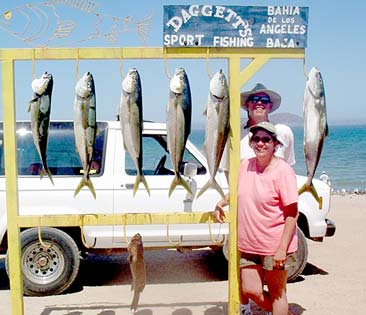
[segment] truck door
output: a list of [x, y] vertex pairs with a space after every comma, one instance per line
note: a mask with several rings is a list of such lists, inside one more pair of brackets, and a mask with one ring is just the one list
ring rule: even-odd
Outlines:
[[[114, 209], [115, 213], [169, 213], [197, 211], [211, 211], [216, 203], [221, 197], [215, 190], [209, 190], [198, 199], [191, 202], [192, 198], [182, 186], [177, 186], [169, 198], [169, 189], [174, 178], [174, 173], [166, 142], [166, 135], [164, 131], [160, 133], [154, 133], [144, 134], [143, 139], [143, 173], [145, 177], [151, 194], [149, 195], [143, 184], [140, 184], [134, 197], [133, 190], [137, 174], [135, 165], [132, 159], [127, 152], [118, 157], [115, 166], [115, 175], [116, 173], [114, 196]], [[125, 231], [129, 237], [138, 232], [143, 236], [144, 244], [150, 243], [150, 246], [156, 245], [159, 246], [168, 244], [166, 226], [128, 226], [126, 229], [122, 226], [115, 226], [114, 237], [114, 243], [126, 243]], [[209, 174], [205, 165], [205, 161], [198, 159], [194, 152], [188, 150], [190, 146], [194, 149], [192, 144], [187, 145], [183, 160], [185, 162], [195, 163], [197, 166], [197, 175], [192, 178], [184, 178], [191, 184], [194, 195], [209, 179]], [[174, 237], [182, 235], [181, 226], [172, 225], [170, 228], [170, 235]], [[120, 136], [117, 145], [123, 147], [122, 135]], [[195, 225], [192, 229], [199, 228]], [[183, 173], [183, 166], [180, 172]]]

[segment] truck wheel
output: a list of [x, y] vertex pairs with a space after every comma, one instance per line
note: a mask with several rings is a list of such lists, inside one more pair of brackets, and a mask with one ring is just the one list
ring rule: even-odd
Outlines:
[[[32, 296], [43, 296], [59, 294], [69, 288], [74, 281], [78, 273], [80, 264], [80, 259], [77, 246], [73, 239], [67, 234], [59, 229], [51, 228], [42, 228], [42, 235], [43, 245], [39, 241], [37, 228], [33, 228], [25, 230], [21, 234], [21, 262], [23, 273], [23, 290], [25, 295]], [[6, 259], [8, 260], [8, 254]]]
[[308, 249], [306, 239], [303, 233], [300, 228], [297, 228], [298, 242], [298, 249], [296, 253], [297, 262], [297, 266], [292, 268], [288, 270], [288, 282], [292, 282], [293, 281], [301, 274], [305, 267], [307, 262], [308, 254]]

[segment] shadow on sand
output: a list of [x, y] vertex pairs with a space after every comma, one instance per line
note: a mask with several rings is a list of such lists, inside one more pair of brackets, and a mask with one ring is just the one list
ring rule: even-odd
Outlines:
[[[147, 284], [167, 284], [182, 283], [205, 282], [224, 281], [228, 279], [228, 264], [224, 257], [220, 252], [216, 252], [209, 250], [196, 250], [185, 253], [180, 253], [175, 250], [151, 250], [145, 252], [145, 257], [147, 273]], [[89, 255], [88, 258], [82, 261], [78, 277], [74, 284], [66, 293], [73, 293], [82, 291], [84, 286], [130, 285], [132, 279], [128, 259], [128, 254], [121, 254], [117, 255]], [[297, 283], [305, 280], [304, 276], [319, 275], [327, 275], [328, 272], [308, 262], [303, 272], [294, 282]], [[9, 290], [9, 280], [5, 268], [5, 256], [0, 256], [0, 290]]]
[[[161, 284], [182, 283], [201, 282], [224, 281], [228, 279], [228, 264], [222, 253], [209, 250], [196, 250], [184, 253], [180, 253], [175, 250], [149, 250], [145, 252], [145, 258], [147, 277], [147, 284]], [[78, 278], [75, 284], [67, 293], [81, 291], [83, 286], [130, 285], [132, 280], [129, 264], [127, 259], [129, 254], [119, 254], [121, 255], [102, 256], [90, 255], [87, 259], [82, 262]]]
[[[154, 314], [153, 310], [160, 309], [166, 314], [166, 311], [173, 309], [170, 315], [192, 315], [193, 313], [192, 309], [195, 310], [203, 308], [205, 315], [226, 315], [228, 311], [227, 308], [227, 303], [222, 303], [203, 302], [199, 303], [179, 303], [143, 304], [139, 305], [139, 309], [133, 314], [138, 315], [150, 315]], [[51, 315], [55, 312], [64, 312], [69, 315], [86, 315], [91, 313], [99, 315], [113, 315], [120, 314], [120, 310], [124, 310], [123, 313], [129, 313], [129, 306], [118, 304], [94, 304], [92, 305], [70, 305], [61, 307], [51, 306], [45, 308], [40, 315]]]

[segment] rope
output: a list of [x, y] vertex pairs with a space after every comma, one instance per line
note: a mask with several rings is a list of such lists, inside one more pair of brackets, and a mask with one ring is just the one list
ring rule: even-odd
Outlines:
[[81, 239], [84, 246], [88, 249], [94, 248], [96, 244], [96, 238], [94, 238], [94, 241], [92, 245], [88, 245], [86, 242], [83, 227], [84, 229], [84, 217], [87, 215], [82, 215], [81, 218], [81, 223], [80, 227], [81, 233]]
[[309, 77], [309, 76], [306, 69], [306, 61], [304, 57], [303, 62], [303, 71], [305, 76], [308, 81]]
[[163, 59], [164, 63], [164, 67], [166, 75], [167, 76], [170, 81], [172, 77], [169, 73], [168, 62], [167, 63], [166, 53], [166, 49], [164, 46], [164, 57]]
[[208, 220], [208, 225], [210, 237], [211, 241], [216, 245], [220, 245], [219, 246], [223, 245], [225, 240], [225, 236], [223, 234], [223, 237], [221, 241], [219, 242], [220, 233], [222, 224], [220, 222], [219, 231], [217, 238], [215, 240], [212, 234], [211, 223], [211, 215]]
[[79, 77], [79, 48], [77, 48], [77, 52], [76, 67], [76, 81], [78, 81]]
[[36, 77], [35, 70], [35, 49], [33, 49], [32, 52], [32, 79], [33, 81]]
[[121, 48], [120, 51], [121, 52], [119, 62], [119, 69], [122, 79], [126, 76], [124, 75], [123, 70], [123, 48]]
[[126, 216], [125, 214], [124, 219], [123, 231], [124, 233], [124, 239], [127, 244], [129, 244], [129, 241], [127, 237], [126, 224]]
[[174, 246], [178, 246], [182, 244], [183, 240], [183, 236], [180, 236], [180, 239], [176, 242], [172, 241], [169, 234], [169, 222], [167, 225], [167, 238], [169, 243]]
[[209, 47], [207, 47], [206, 62], [206, 70], [209, 78], [212, 79], [213, 76], [212, 75], [211, 70], [210, 72], [209, 61]]
[[43, 247], [47, 250], [51, 248], [53, 245], [52, 239], [51, 242], [48, 246], [43, 240], [41, 234], [41, 225], [39, 225], [38, 228], [38, 237], [39, 241], [42, 246]]

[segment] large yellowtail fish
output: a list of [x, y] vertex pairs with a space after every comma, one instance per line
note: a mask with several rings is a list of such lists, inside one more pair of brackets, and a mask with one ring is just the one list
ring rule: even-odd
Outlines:
[[175, 175], [169, 190], [169, 198], [177, 185], [181, 185], [191, 194], [193, 194], [188, 184], [181, 176], [179, 172], [183, 158], [186, 142], [191, 130], [191, 114], [192, 110], [191, 99], [191, 93], [188, 78], [184, 69], [179, 67], [170, 81], [170, 89], [166, 115], [167, 131], [167, 144]]
[[313, 67], [309, 74], [304, 93], [304, 101], [303, 105], [304, 117], [304, 149], [306, 161], [307, 173], [307, 179], [304, 185], [299, 190], [299, 194], [307, 191], [311, 193], [317, 201], [321, 208], [321, 201], [312, 182], [315, 172], [319, 162], [325, 138], [328, 134], [327, 116], [326, 109], [326, 104], [324, 86], [323, 80], [320, 71], [315, 67]]
[[209, 181], [204, 185], [196, 197], [198, 198], [209, 188], [213, 188], [217, 190], [221, 196], [225, 199], [225, 195], [222, 189], [216, 181], [215, 178], [223, 153], [228, 136], [229, 130], [229, 92], [226, 78], [221, 69], [213, 77], [210, 82], [210, 89], [207, 103], [205, 111], [206, 119], [204, 150], [207, 160], [210, 177]]
[[50, 121], [51, 103], [51, 99], [53, 87], [53, 79], [52, 75], [45, 72], [41, 78], [32, 80], [32, 89], [34, 93], [33, 98], [30, 102], [28, 111], [31, 113], [31, 126], [34, 143], [35, 145], [42, 164], [42, 170], [40, 174], [41, 178], [47, 174], [53, 185], [53, 180], [47, 164], [47, 157], [48, 135]]
[[141, 181], [143, 183], [149, 195], [151, 194], [147, 183], [142, 171], [143, 152], [142, 143], [143, 117], [142, 98], [142, 91], [140, 77], [138, 72], [135, 68], [131, 68], [122, 83], [122, 93], [120, 101], [119, 113], [121, 129], [125, 148], [129, 153], [137, 169], [137, 175], [133, 190], [134, 197]]
[[88, 187], [93, 195], [94, 198], [96, 198], [95, 190], [90, 178], [90, 170], [93, 157], [95, 140], [97, 126], [96, 125], [96, 101], [94, 81], [91, 73], [87, 72], [82, 77], [77, 83], [75, 89], [76, 93], [74, 103], [74, 127], [75, 143], [83, 168], [83, 177], [80, 182], [75, 191], [74, 198], [84, 186]]
[[144, 258], [143, 245], [141, 235], [138, 233], [132, 237], [128, 245], [129, 259], [130, 268], [132, 276], [131, 292], [133, 289], [134, 293], [133, 298], [130, 309], [135, 311], [137, 310], [140, 294], [143, 290], [146, 284], [146, 268]]

